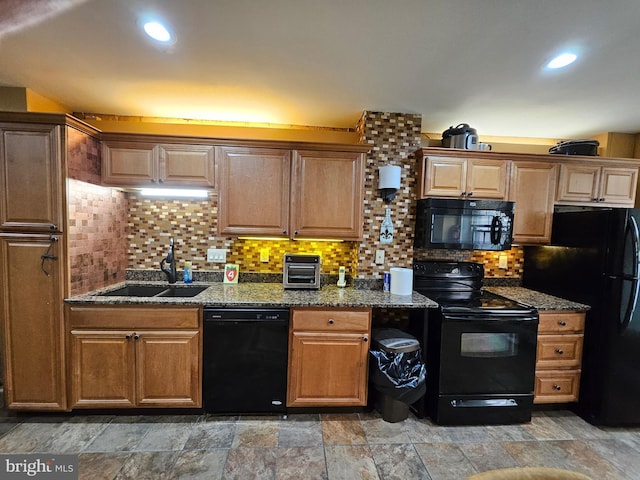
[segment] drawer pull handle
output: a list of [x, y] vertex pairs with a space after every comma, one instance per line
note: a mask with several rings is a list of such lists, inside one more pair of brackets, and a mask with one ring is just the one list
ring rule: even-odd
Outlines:
[[558, 325], [562, 326], [566, 326], [566, 324], [567, 326], [566, 321], [558, 321]]
[[562, 349], [558, 348], [556, 350], [555, 348], [555, 353], [560, 354], [558, 355], [562, 355], [565, 352]]
[[329, 319], [328, 321], [329, 325], [333, 325], [335, 322], [335, 320], [333, 319]]
[[554, 383], [553, 388], [554, 390], [559, 391], [561, 390], [561, 387], [559, 385], [555, 384]]

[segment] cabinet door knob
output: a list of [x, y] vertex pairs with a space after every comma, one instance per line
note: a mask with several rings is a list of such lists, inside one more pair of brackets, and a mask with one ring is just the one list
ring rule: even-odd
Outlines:
[[561, 326], [566, 326], [566, 322], [561, 320], [562, 321], [558, 321], [558, 325]]
[[555, 384], [554, 383], [553, 388], [554, 390], [559, 391], [561, 390], [561, 387], [559, 385]]
[[125, 337], [128, 341], [130, 339], [132, 338], [132, 334], [126, 334]]
[[560, 354], [558, 355], [562, 355], [565, 352], [562, 349], [558, 348], [556, 350], [555, 348], [555, 353]]
[[461, 194], [461, 196], [464, 196], [462, 197], [466, 196], [466, 192], [464, 190]]
[[133, 338], [135, 339], [133, 340], [137, 340], [141, 337], [140, 336], [139, 334], [134, 334]]
[[159, 183], [163, 183], [164, 181], [164, 179], [159, 179], [158, 181]]
[[281, 232], [286, 235], [287, 234], [287, 230], [285, 229]]
[[329, 319], [328, 322], [331, 326], [332, 325], [335, 323], [335, 320], [333, 319]]
[[602, 197], [600, 198], [599, 199], [600, 202], [604, 202], [605, 200], [606, 199]]
[[153, 183], [156, 183], [156, 179], [153, 178], [149, 180]]
[[368, 337], [364, 336], [366, 337], [363, 337], [363, 342], [366, 342], [364, 343], [368, 342]]
[[296, 231], [298, 230], [294, 231], [294, 235], [298, 235], [298, 231]]
[[57, 225], [53, 224], [52, 223], [49, 227], [51, 231], [55, 231], [58, 230], [58, 229]]
[[469, 196], [469, 197], [473, 195], [473, 192], [469, 192], [468, 194], [467, 192], [467, 196]]

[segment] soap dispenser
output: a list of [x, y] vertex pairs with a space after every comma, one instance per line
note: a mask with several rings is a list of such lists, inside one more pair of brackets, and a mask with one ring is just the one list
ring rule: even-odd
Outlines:
[[183, 276], [183, 283], [188, 284], [192, 283], [193, 279], [192, 274], [192, 262], [190, 261], [186, 261], [184, 265]]

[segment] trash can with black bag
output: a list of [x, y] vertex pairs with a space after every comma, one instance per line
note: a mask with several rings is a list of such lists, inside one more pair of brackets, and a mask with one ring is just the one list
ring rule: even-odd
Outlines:
[[422, 358], [420, 343], [415, 337], [398, 329], [392, 328], [373, 329], [372, 336], [372, 347], [370, 351], [371, 360], [369, 377], [375, 398], [374, 405], [385, 421], [393, 423], [405, 420], [409, 413], [409, 406], [424, 396], [426, 389], [426, 366]]

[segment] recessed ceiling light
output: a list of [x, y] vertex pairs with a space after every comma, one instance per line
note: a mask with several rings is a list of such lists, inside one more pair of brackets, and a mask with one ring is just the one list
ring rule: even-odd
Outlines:
[[147, 35], [155, 40], [159, 42], [165, 43], [170, 42], [172, 37], [170, 33], [166, 27], [160, 23], [156, 21], [149, 21], [144, 24], [143, 28]]
[[559, 55], [554, 58], [547, 64], [547, 68], [552, 69], [557, 69], [562, 68], [569, 65], [574, 62], [577, 58], [576, 54], [566, 52]]

